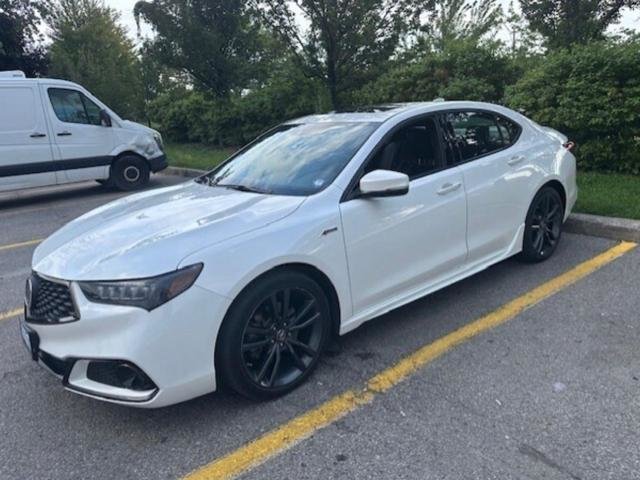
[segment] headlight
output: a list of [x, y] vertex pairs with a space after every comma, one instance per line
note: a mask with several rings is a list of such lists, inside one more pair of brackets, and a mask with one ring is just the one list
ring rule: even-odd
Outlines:
[[163, 141], [161, 136], [159, 135], [154, 135], [154, 139], [159, 149], [162, 151], [164, 150], [163, 145]]
[[191, 287], [199, 275], [203, 267], [201, 263], [185, 267], [176, 271], [154, 277], [142, 279], [115, 281], [97, 281], [79, 282], [79, 286], [88, 300], [97, 303], [133, 306], [145, 309], [150, 311], [171, 300]]

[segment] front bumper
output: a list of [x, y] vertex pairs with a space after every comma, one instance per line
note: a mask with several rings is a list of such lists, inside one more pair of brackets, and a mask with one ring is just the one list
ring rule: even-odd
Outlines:
[[156, 173], [167, 168], [169, 164], [168, 165], [168, 160], [166, 154], [162, 154], [162, 155], [148, 160], [150, 169], [153, 173]]
[[[229, 303], [226, 298], [195, 285], [169, 302], [150, 312], [139, 308], [91, 303], [86, 299], [78, 285], [71, 281], [70, 287], [80, 318], [69, 323], [43, 324], [27, 322], [23, 324], [38, 344], [31, 351], [32, 357], [41, 365], [61, 379], [65, 388], [76, 393], [111, 402], [149, 408], [160, 407], [184, 401], [214, 391], [216, 387], [214, 364], [214, 348], [219, 327]], [[106, 381], [99, 381], [87, 373], [91, 361], [104, 364], [115, 362], [137, 369], [150, 381], [141, 388], [122, 388]]]

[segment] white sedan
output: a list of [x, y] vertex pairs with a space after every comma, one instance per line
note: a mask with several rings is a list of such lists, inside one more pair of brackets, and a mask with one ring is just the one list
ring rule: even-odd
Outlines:
[[384, 106], [350, 112], [315, 115], [289, 121], [267, 132], [209, 173], [187, 183], [126, 197], [90, 212], [66, 225], [36, 248], [27, 285], [22, 336], [33, 358], [58, 376], [68, 390], [99, 399], [143, 407], [165, 406], [211, 392], [222, 385], [254, 399], [272, 398], [294, 389], [310, 375], [331, 336], [347, 333], [368, 320], [471, 275], [514, 255], [532, 263], [549, 258], [557, 247], [563, 223], [576, 201], [576, 162], [566, 137], [507, 108], [476, 102], [435, 102]]

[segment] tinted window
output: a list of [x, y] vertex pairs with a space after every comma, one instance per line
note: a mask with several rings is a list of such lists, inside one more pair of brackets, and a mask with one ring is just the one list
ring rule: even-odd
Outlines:
[[520, 126], [514, 122], [498, 115], [497, 121], [505, 146], [508, 146], [514, 143], [517, 139], [520, 133]]
[[447, 163], [456, 162], [456, 157], [464, 161], [490, 153], [503, 148], [510, 143], [505, 141], [494, 115], [482, 112], [456, 112], [445, 114], [443, 125], [445, 132], [446, 142], [449, 146]]
[[80, 92], [74, 90], [60, 89], [49, 89], [48, 92], [51, 103], [57, 118], [62, 121], [68, 123], [73, 123], [97, 125], [101, 124], [99, 112], [102, 109]]
[[369, 123], [330, 122], [283, 125], [265, 135], [249, 148], [207, 175], [210, 184], [222, 186], [229, 185], [241, 186], [270, 193], [289, 195], [309, 195], [321, 190], [331, 183], [378, 125]]
[[376, 155], [365, 168], [365, 173], [378, 169], [391, 170], [407, 174], [411, 178], [416, 178], [440, 169], [440, 157], [436, 125], [434, 119], [423, 119], [397, 131], [390, 140], [380, 149]]

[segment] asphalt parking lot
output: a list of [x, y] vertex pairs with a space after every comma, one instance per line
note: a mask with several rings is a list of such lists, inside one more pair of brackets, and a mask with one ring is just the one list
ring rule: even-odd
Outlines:
[[[26, 276], [36, 243], [76, 216], [121, 195], [88, 183], [77, 186], [0, 195], [0, 412], [0, 479], [52, 479], [181, 478], [195, 471], [191, 478], [212, 478], [213, 473], [241, 472], [242, 478], [261, 479], [387, 479], [634, 479], [640, 477], [640, 248], [636, 248], [552, 292], [550, 296], [529, 305], [495, 328], [486, 330], [436, 356], [406, 378], [319, 429], [312, 428], [290, 449], [283, 449], [284, 441], [269, 443], [270, 459], [245, 471], [226, 464], [216, 471], [210, 463], [244, 446], [243, 455], [256, 454], [254, 440], [348, 390], [361, 390], [370, 378], [414, 352], [503, 307], [516, 298], [527, 298], [531, 291], [616, 246], [616, 242], [587, 236], [565, 235], [555, 256], [546, 263], [528, 266], [510, 259], [451, 287], [374, 320], [339, 340], [307, 384], [284, 398], [259, 405], [226, 393], [216, 393], [161, 410], [138, 410], [94, 401], [64, 391], [58, 381], [31, 361], [19, 338], [18, 323]], [[156, 176], [151, 188], [183, 181], [174, 177]]]

